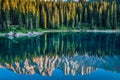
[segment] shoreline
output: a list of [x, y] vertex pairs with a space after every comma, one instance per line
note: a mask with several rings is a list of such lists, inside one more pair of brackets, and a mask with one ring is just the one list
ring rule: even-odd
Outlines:
[[120, 30], [45, 30], [41, 31], [34, 31], [22, 32], [12, 32], [14, 31], [4, 33], [0, 33], [0, 37], [3, 36], [8, 36], [8, 37], [10, 36], [14, 36], [14, 33], [15, 33], [17, 37], [26, 36], [30, 36], [41, 35], [45, 33], [53, 33], [66, 32], [88, 32], [101, 33], [120, 33]]
[[40, 31], [46, 33], [61, 32], [98, 32], [105, 33], [103, 32], [110, 33], [117, 33], [118, 32], [119, 34], [120, 30], [43, 30], [45, 31]]

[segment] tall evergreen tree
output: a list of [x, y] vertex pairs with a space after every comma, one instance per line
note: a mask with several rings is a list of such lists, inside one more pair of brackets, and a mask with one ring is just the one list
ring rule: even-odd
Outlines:
[[2, 8], [1, 4], [2, 6], [2, 1], [0, 0], [0, 30], [2, 30], [2, 22], [3, 24], [2, 19], [3, 21], [2, 16], [2, 10], [1, 6]]
[[116, 29], [117, 25], [117, 9], [116, 6], [117, 8], [116, 3], [114, 0], [113, 5], [113, 28]]
[[45, 30], [47, 27], [46, 20], [47, 22], [46, 17], [46, 13], [44, 7], [42, 5], [41, 17], [41, 25]]
[[102, 8], [99, 8], [99, 14], [98, 19], [100, 20], [98, 20], [100, 28], [101, 26], [102, 28]]
[[2, 6], [4, 13], [5, 17], [5, 21], [4, 25], [5, 29], [9, 29], [10, 25], [10, 9], [9, 0], [5, 0], [2, 4], [4, 5]]

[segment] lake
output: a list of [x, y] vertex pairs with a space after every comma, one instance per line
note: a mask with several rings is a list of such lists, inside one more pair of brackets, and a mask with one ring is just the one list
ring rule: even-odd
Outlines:
[[104, 33], [96, 32], [98, 33], [92, 32], [72, 32], [66, 33], [68, 32], [61, 33], [57, 32], [59, 33], [45, 33], [37, 36], [29, 37], [21, 37], [17, 38], [17, 37], [12, 38], [4, 37], [0, 37], [0, 80], [120, 80], [120, 33]]

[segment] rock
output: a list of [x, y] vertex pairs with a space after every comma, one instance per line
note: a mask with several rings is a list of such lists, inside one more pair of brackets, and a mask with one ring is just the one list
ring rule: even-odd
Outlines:
[[26, 35], [21, 33], [17, 33], [16, 32], [15, 37], [22, 37]]
[[29, 37], [33, 36], [33, 33], [32, 32], [28, 32], [27, 35]]
[[5, 35], [9, 37], [15, 36], [16, 33], [12, 32], [10, 32]]

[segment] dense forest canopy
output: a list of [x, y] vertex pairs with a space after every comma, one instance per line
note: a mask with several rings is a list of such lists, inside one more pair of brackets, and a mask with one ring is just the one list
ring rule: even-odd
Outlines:
[[13, 28], [13, 27], [17, 29], [34, 29], [38, 28], [49, 29], [55, 29], [64, 27], [68, 28], [83, 29], [87, 26], [90, 29], [118, 29], [120, 25], [120, 3], [115, 1], [105, 1], [107, 0], [99, 1], [92, 1], [80, 0], [79, 2], [73, 1], [68, 2], [64, 2], [61, 0], [60, 0], [56, 2], [55, 0], [54, 1], [50, 1], [32, 0], [0, 0], [0, 30], [5, 30]]

